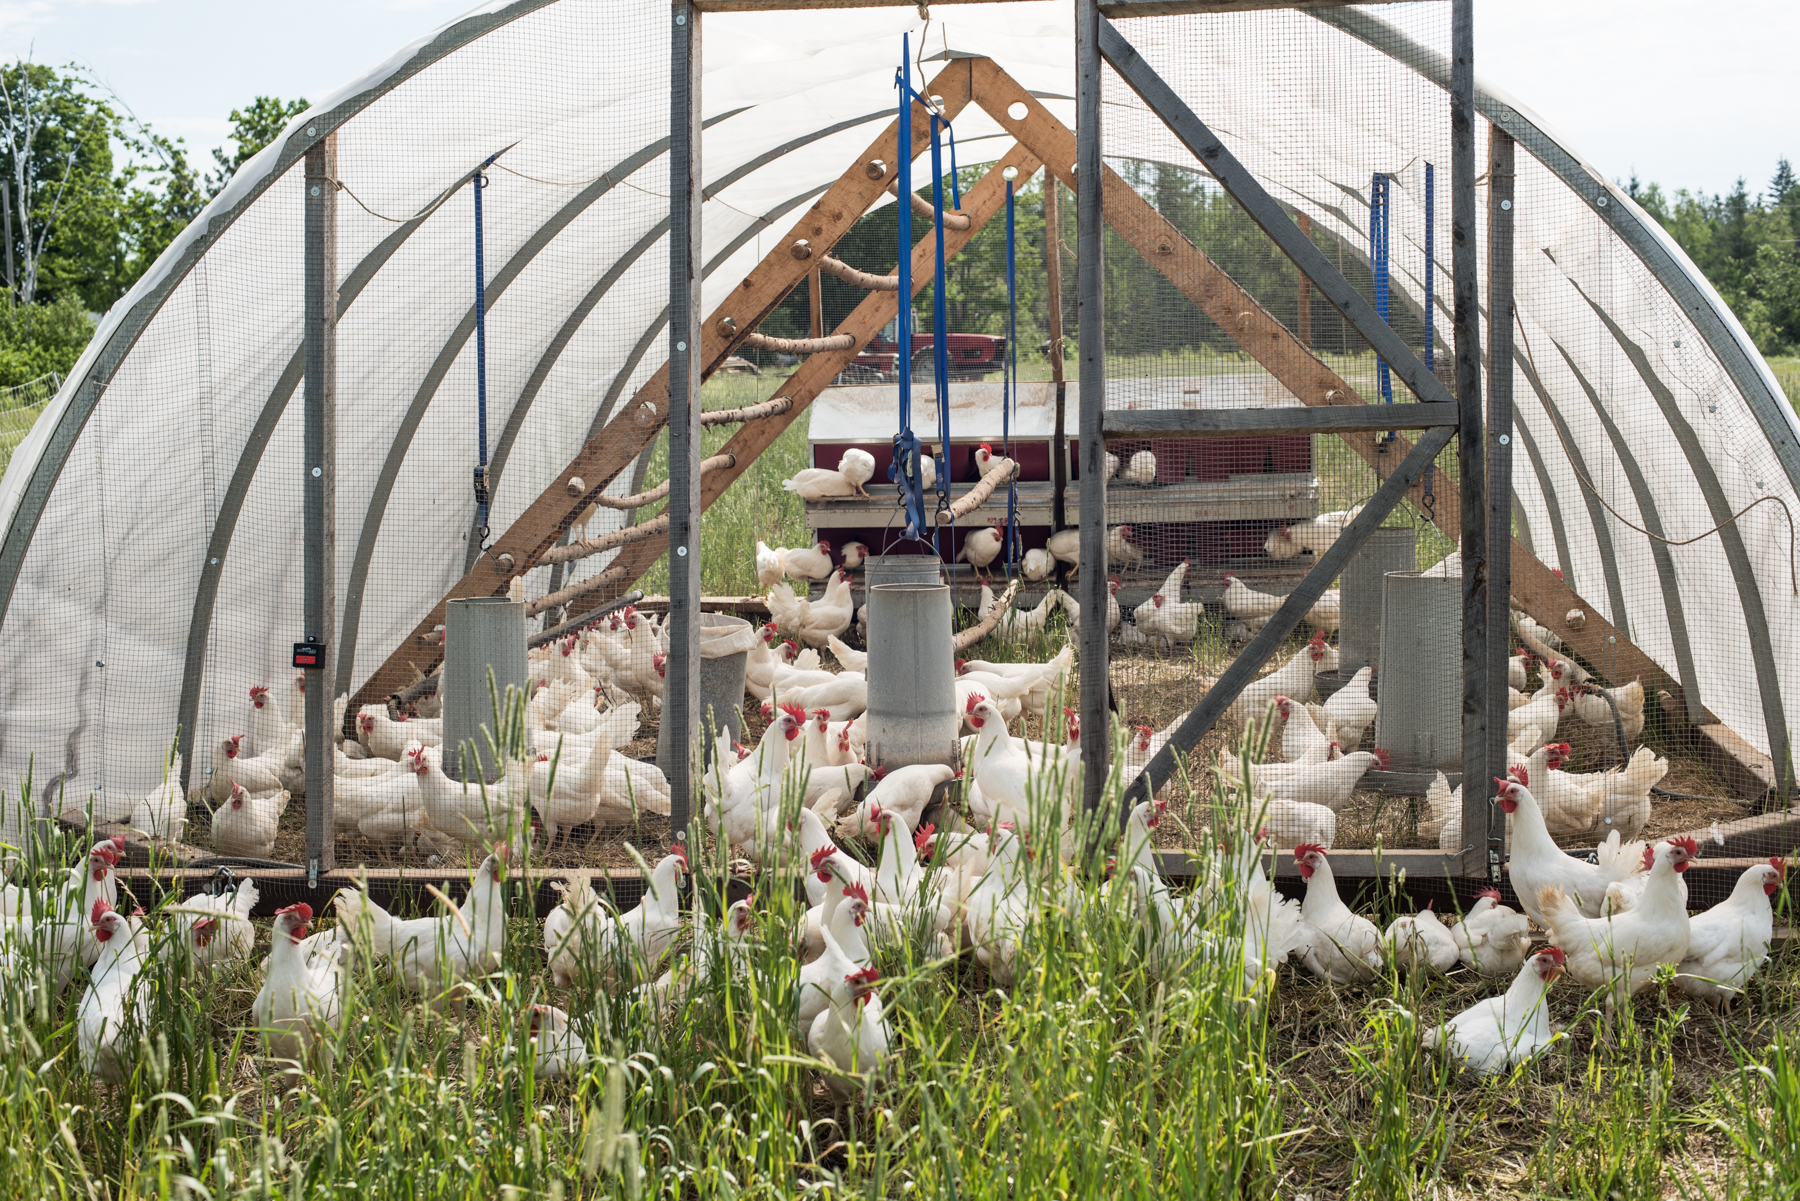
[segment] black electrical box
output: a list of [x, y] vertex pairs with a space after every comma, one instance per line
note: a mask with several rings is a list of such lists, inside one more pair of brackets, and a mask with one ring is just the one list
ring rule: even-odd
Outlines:
[[298, 642], [293, 644], [292, 664], [293, 668], [320, 668], [323, 664], [325, 647], [322, 643], [308, 642]]

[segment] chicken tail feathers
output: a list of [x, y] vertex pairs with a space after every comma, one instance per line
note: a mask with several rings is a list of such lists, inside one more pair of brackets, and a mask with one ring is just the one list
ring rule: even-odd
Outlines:
[[366, 929], [371, 952], [378, 957], [393, 954], [395, 921], [391, 914], [374, 901], [362, 890], [340, 889], [334, 901], [341, 923], [350, 930], [351, 936], [360, 938]]
[[1561, 886], [1552, 884], [1541, 889], [1538, 896], [1538, 907], [1544, 918], [1553, 944], [1560, 942], [1559, 925], [1565, 921], [1582, 918], [1580, 910], [1570, 901], [1566, 892]]

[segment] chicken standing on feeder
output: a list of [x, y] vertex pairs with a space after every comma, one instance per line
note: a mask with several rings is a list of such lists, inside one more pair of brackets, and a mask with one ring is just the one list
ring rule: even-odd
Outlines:
[[866, 451], [852, 447], [844, 452], [836, 469], [808, 468], [783, 481], [782, 487], [786, 491], [798, 493], [803, 499], [810, 502], [854, 497], [870, 499], [863, 486], [874, 477], [877, 461]]
[[830, 542], [820, 538], [812, 548], [798, 549], [778, 549], [775, 553], [780, 555], [784, 571], [788, 577], [816, 582], [826, 580], [833, 572], [832, 549]]
[[1000, 554], [1004, 544], [1004, 532], [1001, 526], [997, 523], [990, 527], [980, 527], [969, 532], [964, 537], [962, 547], [957, 556], [957, 561], [967, 561], [981, 574], [985, 575], [989, 566]]

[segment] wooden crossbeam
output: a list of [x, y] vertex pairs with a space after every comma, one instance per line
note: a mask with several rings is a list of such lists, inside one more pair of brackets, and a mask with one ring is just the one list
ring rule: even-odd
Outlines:
[[[900, 297], [894, 292], [870, 292], [836, 331], [853, 335], [856, 344], [849, 350], [811, 355], [781, 387], [781, 394], [793, 402], [787, 412], [743, 426], [720, 451], [736, 455], [738, 467], [709, 474], [702, 484], [702, 508], [708, 507], [810, 404], [848, 366], [860, 349], [896, 315]], [[1029, 179], [1042, 164], [1029, 150], [1016, 145], [963, 195], [963, 213], [971, 218], [970, 229], [944, 232], [946, 256], [957, 254], [1005, 204], [1005, 180], [1002, 173], [1009, 167], [1017, 167], [1017, 184]], [[653, 542], [628, 546], [597, 579], [605, 579], [604, 596], [628, 589], [664, 552], [664, 548]], [[916, 295], [933, 278], [935, 234], [928, 232], [914, 247], [912, 278]]]
[[1393, 429], [1419, 429], [1458, 424], [1457, 405], [1438, 403], [1434, 404], [1388, 404], [1217, 410], [1161, 409], [1108, 410], [1103, 419], [1103, 435], [1109, 438], [1209, 437], [1284, 434], [1338, 433]]
[[[397, 646], [355, 694], [349, 712], [396, 691], [412, 678], [407, 658], [442, 622], [448, 599], [502, 594], [513, 576], [530, 569], [589, 504], [592, 494], [602, 490], [649, 445], [667, 421], [668, 373], [666, 362], [575, 457]], [[702, 374], [710, 375], [787, 295], [804, 280], [812, 264], [789, 250], [800, 241], [817, 251], [829, 250], [884, 193], [890, 168], [874, 172], [872, 163], [895, 164], [898, 151], [898, 119], [889, 125], [727, 297], [702, 326]], [[946, 117], [953, 119], [970, 100], [970, 59], [948, 63], [927, 85]], [[914, 147], [929, 146], [930, 115], [921, 104], [912, 106]]]

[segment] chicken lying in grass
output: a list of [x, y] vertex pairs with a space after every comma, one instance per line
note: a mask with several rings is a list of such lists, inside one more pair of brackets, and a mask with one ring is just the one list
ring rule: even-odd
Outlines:
[[1365, 983], [1373, 980], [1382, 963], [1380, 931], [1371, 922], [1350, 910], [1339, 896], [1324, 846], [1304, 843], [1293, 850], [1297, 866], [1307, 885], [1301, 911], [1306, 923], [1303, 962], [1309, 971], [1333, 984]]
[[1499, 889], [1487, 888], [1478, 893], [1476, 902], [1449, 931], [1461, 962], [1485, 976], [1507, 976], [1516, 972], [1528, 953], [1530, 943], [1529, 918], [1503, 904]]
[[1419, 914], [1398, 916], [1382, 935], [1383, 944], [1401, 968], [1416, 973], [1434, 972], [1442, 975], [1458, 962], [1459, 946], [1428, 903], [1427, 909]]
[[413, 919], [397, 919], [359, 890], [340, 889], [334, 898], [341, 924], [356, 942], [366, 943], [372, 956], [392, 960], [401, 979], [411, 990], [422, 993], [484, 975], [498, 969], [507, 918], [502, 887], [510, 848], [503, 844], [493, 849], [477, 868], [466, 899], [446, 914]]
[[1427, 1047], [1441, 1048], [1468, 1069], [1483, 1075], [1492, 1075], [1538, 1056], [1554, 1042], [1555, 1032], [1548, 1015], [1546, 998], [1549, 987], [1565, 967], [1565, 953], [1557, 947], [1548, 947], [1523, 964], [1505, 995], [1481, 1001], [1441, 1025], [1423, 1031], [1423, 1041]]
[[570, 987], [585, 971], [591, 979], [638, 984], [651, 980], [681, 929], [680, 883], [689, 869], [685, 846], [676, 843], [652, 871], [639, 905], [617, 917], [584, 882], [545, 919], [543, 938], [555, 986]]

